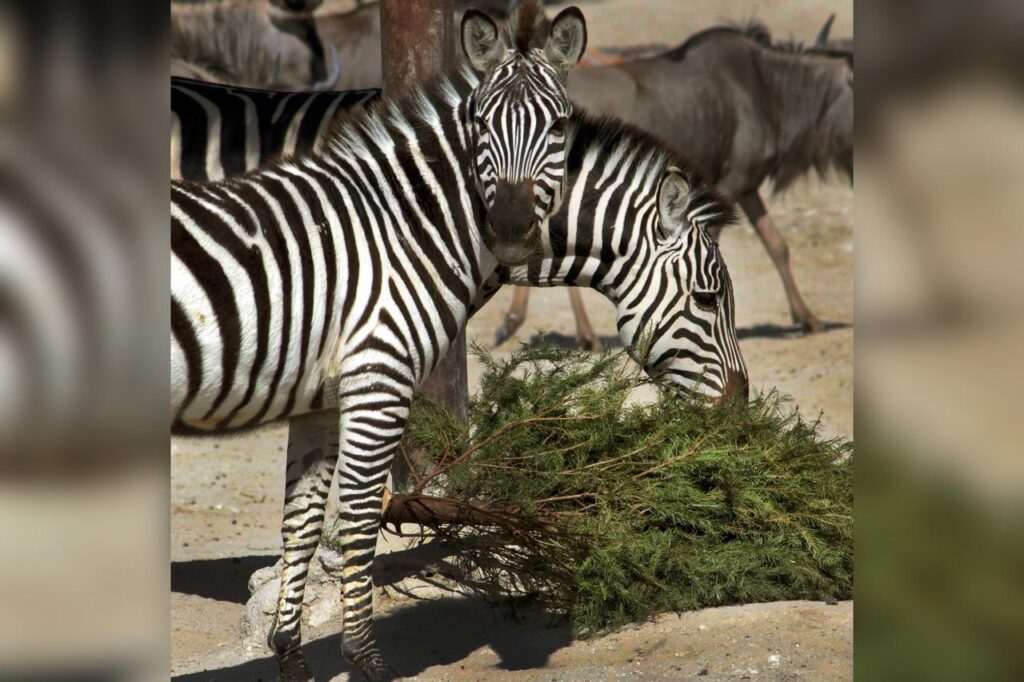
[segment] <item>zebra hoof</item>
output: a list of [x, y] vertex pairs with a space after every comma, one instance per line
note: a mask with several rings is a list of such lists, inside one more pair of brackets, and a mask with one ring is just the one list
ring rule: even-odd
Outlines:
[[396, 679], [397, 675], [384, 660], [379, 654], [370, 659], [359, 664], [360, 669], [368, 682], [390, 682]]
[[278, 658], [280, 673], [280, 682], [314, 682], [314, 678], [312, 673], [306, 664], [301, 653], [296, 650], [295, 652]]
[[585, 352], [599, 352], [601, 349], [601, 344], [599, 340], [593, 337], [578, 337], [577, 340], [580, 349]]

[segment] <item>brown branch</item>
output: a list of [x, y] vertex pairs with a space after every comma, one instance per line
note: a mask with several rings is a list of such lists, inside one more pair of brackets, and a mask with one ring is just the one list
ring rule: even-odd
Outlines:
[[594, 493], [587, 492], [585, 493], [556, 496], [546, 498], [536, 501], [537, 506], [552, 502], [573, 500], [574, 499], [579, 499], [591, 497], [595, 497]]
[[390, 495], [386, 501], [382, 521], [386, 523], [396, 524], [409, 523], [432, 527], [443, 525], [507, 526], [512, 527], [524, 524], [526, 520], [515, 510], [489, 507], [486, 503], [476, 502], [468, 502], [452, 498], [436, 497], [413, 493], [409, 494]]
[[[454, 459], [437, 468], [424, 478], [424, 484], [445, 473], [457, 465], [463, 462], [480, 449], [495, 439], [516, 428], [534, 423], [577, 420], [582, 421], [590, 421], [600, 418], [600, 415], [588, 416], [545, 417], [540, 416], [509, 422], [486, 438], [473, 445]], [[413, 493], [419, 493], [423, 487], [417, 487]]]
[[673, 464], [683, 459], [693, 456], [704, 441], [707, 440], [707, 435], [697, 440], [691, 448], [686, 452], [675, 457], [668, 458], [651, 468], [636, 474], [632, 478], [634, 481], [656, 472]]

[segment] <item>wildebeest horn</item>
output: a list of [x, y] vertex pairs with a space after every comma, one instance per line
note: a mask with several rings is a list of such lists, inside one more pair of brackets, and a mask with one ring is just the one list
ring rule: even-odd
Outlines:
[[826, 48], [831, 27], [834, 21], [836, 15], [833, 12], [828, 18], [820, 30], [815, 41], [815, 47]]

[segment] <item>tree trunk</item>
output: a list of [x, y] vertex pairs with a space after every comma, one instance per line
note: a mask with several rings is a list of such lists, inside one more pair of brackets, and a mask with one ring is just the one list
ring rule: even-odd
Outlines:
[[[392, 96], [407, 87], [413, 86], [449, 69], [454, 63], [453, 38], [452, 34], [454, 21], [453, 0], [382, 0], [380, 4], [382, 63], [385, 96]], [[442, 360], [421, 388], [423, 394], [446, 405], [464, 422], [467, 417], [468, 392], [465, 335], [464, 330], [457, 337]], [[410, 473], [403, 458], [396, 457], [392, 470], [393, 487], [397, 490], [408, 490], [410, 483]]]

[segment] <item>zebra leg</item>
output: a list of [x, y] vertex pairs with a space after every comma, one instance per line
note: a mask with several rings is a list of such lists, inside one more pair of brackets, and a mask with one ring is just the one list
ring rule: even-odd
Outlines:
[[283, 682], [305, 682], [313, 678], [301, 655], [301, 617], [306, 579], [310, 562], [320, 541], [327, 497], [333, 477], [338, 454], [338, 413], [329, 411], [304, 415], [290, 419], [286, 474], [286, 486], [282, 526], [283, 550], [283, 565], [276, 615], [268, 637], [268, 644], [277, 656]]
[[773, 261], [783, 283], [790, 308], [792, 320], [800, 325], [805, 332], [812, 333], [824, 330], [824, 325], [811, 311], [801, 296], [790, 267], [790, 257], [788, 244], [774, 226], [763, 202], [755, 190], [739, 198], [739, 204], [752, 224]]
[[530, 293], [529, 288], [520, 286], [515, 286], [513, 294], [513, 299], [510, 307], [496, 333], [495, 338], [494, 347], [498, 347], [514, 334], [525, 321]]
[[568, 287], [568, 293], [572, 310], [575, 318], [577, 332], [576, 333], [576, 338], [582, 350], [595, 352], [600, 350], [600, 342], [595, 335], [584, 306], [581, 294], [577, 287]]
[[[390, 394], [382, 401], [380, 392], [375, 393], [372, 403], [344, 408], [341, 416], [342, 454], [338, 470], [339, 484], [339, 512], [336, 537], [342, 547], [343, 615], [343, 653], [348, 660], [357, 665], [371, 682], [389, 681], [395, 676], [377, 646], [373, 623], [373, 592], [372, 569], [381, 517], [384, 486], [391, 463], [406, 424], [412, 391], [406, 396]], [[378, 386], [394, 387], [394, 378], [382, 378]]]

